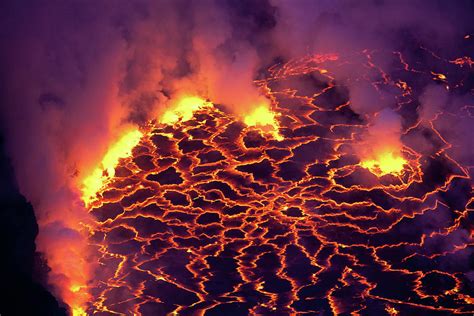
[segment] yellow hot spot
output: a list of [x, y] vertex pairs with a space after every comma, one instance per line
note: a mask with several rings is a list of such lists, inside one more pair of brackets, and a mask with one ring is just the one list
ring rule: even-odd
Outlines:
[[173, 124], [179, 121], [179, 120], [184, 121], [190, 120], [193, 116], [194, 112], [202, 108], [211, 106], [211, 103], [201, 98], [194, 96], [189, 97], [185, 97], [181, 99], [177, 102], [175, 106], [165, 112], [160, 119], [160, 122], [164, 124]]
[[108, 149], [99, 166], [87, 177], [83, 181], [83, 185], [82, 189], [84, 202], [88, 204], [104, 184], [107, 179], [114, 176], [116, 167], [120, 159], [126, 157], [130, 156], [132, 150], [139, 142], [143, 134], [138, 130], [134, 130], [127, 133]]
[[81, 290], [84, 286], [78, 285], [74, 285], [70, 287], [70, 290], [75, 293]]
[[87, 316], [87, 314], [83, 308], [81, 307], [72, 307], [72, 316]]
[[438, 79], [442, 81], [445, 81], [447, 79], [446, 75], [445, 75], [441, 73], [439, 73], [431, 72], [431, 74], [435, 76], [434, 79]]
[[388, 306], [387, 305], [385, 309], [389, 314], [391, 316], [395, 316], [399, 314], [399, 311], [393, 307]]
[[279, 134], [278, 129], [279, 128], [275, 113], [271, 111], [267, 106], [262, 105], [256, 108], [253, 112], [248, 115], [244, 116], [244, 123], [248, 126], [256, 126], [263, 127], [263, 130], [271, 133], [276, 140], [283, 140], [283, 137]]
[[403, 170], [404, 166], [407, 162], [403, 157], [394, 155], [393, 152], [384, 152], [376, 157], [376, 159], [366, 160], [361, 162], [362, 167], [369, 169], [373, 173], [377, 175], [395, 174], [399, 174]]

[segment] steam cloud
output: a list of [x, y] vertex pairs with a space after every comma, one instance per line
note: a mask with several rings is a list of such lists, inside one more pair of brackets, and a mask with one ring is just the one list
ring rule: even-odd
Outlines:
[[[1, 123], [20, 189], [35, 208], [40, 227], [37, 243], [52, 269], [48, 279], [61, 299], [67, 294], [58, 290], [71, 278], [64, 272], [88, 269], [81, 263], [87, 251], [78, 223], [88, 221], [77, 190], [77, 175], [87, 173], [101, 158], [109, 142], [130, 124], [139, 124], [156, 117], [174, 97], [184, 93], [196, 93], [228, 106], [238, 114], [244, 113], [266, 100], [252, 83], [272, 63], [315, 53], [334, 53], [344, 56], [364, 50], [402, 51], [406, 56], [414, 55], [414, 48], [427, 47], [448, 59], [462, 56], [461, 41], [465, 34], [473, 33], [471, 20], [474, 6], [470, 1], [458, 1], [456, 7], [449, 1], [290, 1], [284, 0], [262, 1], [234, 1], [40, 1], [3, 3], [0, 9], [2, 50], [0, 54], [1, 74]], [[417, 82], [417, 88], [423, 93], [412, 114], [401, 116], [395, 112], [396, 101], [391, 91], [378, 91], [371, 85], [352, 80], [360, 74], [362, 65], [354, 54], [354, 63], [337, 72], [336, 80], [349, 88], [351, 107], [358, 114], [370, 120], [380, 111], [372, 133], [387, 133], [398, 142], [407, 120], [419, 117], [427, 122], [441, 109], [473, 105], [472, 91], [454, 97], [441, 86], [426, 82]], [[454, 152], [472, 165], [472, 140], [461, 136], [472, 127], [466, 121], [447, 133], [454, 144]], [[389, 73], [393, 70], [393, 57], [376, 61]], [[430, 139], [403, 139], [419, 146], [430, 147]], [[453, 116], [442, 120], [446, 130], [452, 127]], [[470, 153], [459, 149], [462, 144], [470, 144]], [[377, 80], [380, 74], [374, 73], [372, 80]]]

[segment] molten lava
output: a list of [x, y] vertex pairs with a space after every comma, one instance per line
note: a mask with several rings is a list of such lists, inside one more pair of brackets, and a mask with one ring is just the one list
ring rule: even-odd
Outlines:
[[402, 157], [397, 155], [390, 151], [386, 151], [381, 153], [374, 159], [365, 160], [361, 162], [361, 166], [368, 169], [373, 173], [380, 176], [388, 174], [399, 175], [403, 171], [404, 167], [408, 162]]
[[131, 153], [131, 151], [138, 143], [143, 134], [138, 130], [131, 130], [123, 136], [114, 144], [110, 147], [98, 167], [88, 176], [83, 181], [83, 185], [82, 189], [83, 195], [83, 199], [86, 204], [89, 204], [99, 190], [104, 185], [106, 180], [114, 176], [115, 170], [120, 158], [128, 157]]
[[267, 105], [260, 105], [251, 113], [244, 117], [244, 123], [248, 126], [252, 126], [259, 127], [262, 131], [270, 133], [276, 140], [283, 140], [283, 137], [279, 134], [278, 130], [279, 126], [276, 118], [276, 114], [269, 109]]
[[[222, 315], [321, 314], [408, 315], [438, 312], [445, 314], [473, 314], [474, 308], [471, 287], [462, 266], [452, 264], [458, 258], [468, 257], [473, 240], [466, 231], [474, 201], [469, 178], [464, 169], [441, 148], [433, 155], [423, 154], [404, 144], [403, 157], [391, 148], [361, 162], [350, 149], [358, 135], [363, 135], [370, 124], [350, 108], [348, 100], [338, 96], [333, 72], [348, 63], [332, 56], [313, 56], [270, 68], [268, 78], [256, 82], [272, 101], [272, 111], [263, 105], [241, 120], [234, 112], [194, 97], [180, 100], [156, 122], [152, 122], [120, 141], [119, 150], [112, 146], [113, 158], [106, 158], [92, 175], [83, 197], [96, 224], [91, 229], [90, 243], [97, 251], [98, 270], [88, 287], [92, 300], [89, 306], [76, 307], [73, 313], [143, 315]], [[401, 111], [411, 106], [412, 90], [407, 79], [401, 85], [398, 77], [392, 78], [371, 62], [365, 66], [380, 74], [388, 88], [399, 92], [397, 110]], [[414, 122], [403, 133], [428, 134], [440, 144], [445, 145], [432, 123], [423, 130]], [[300, 82], [315, 82], [313, 89], [297, 90]], [[424, 172], [441, 169], [437, 177], [426, 177]], [[370, 77], [361, 73], [360, 81]], [[394, 177], [380, 177], [386, 174], [398, 175]], [[410, 70], [402, 64], [400, 69]]]
[[73, 306], [72, 311], [72, 316], [87, 316], [87, 314], [85, 310], [81, 307], [74, 308]]
[[164, 113], [160, 119], [160, 122], [164, 124], [173, 124], [179, 121], [187, 121], [191, 119], [193, 115], [193, 113], [200, 109], [211, 106], [213, 104], [201, 98], [194, 96], [187, 96], [185, 97], [179, 98], [175, 105], [174, 105]]

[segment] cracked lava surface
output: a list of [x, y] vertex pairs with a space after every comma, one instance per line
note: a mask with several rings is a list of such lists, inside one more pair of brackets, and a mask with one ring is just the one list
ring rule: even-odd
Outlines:
[[[367, 121], [351, 109], [347, 91], [333, 79], [332, 71], [343, 67], [348, 61], [333, 55], [314, 56], [271, 67], [265, 79], [255, 82], [272, 102], [272, 112], [276, 113], [279, 137], [256, 126], [248, 126], [223, 106], [217, 105], [197, 109], [190, 119], [168, 124], [153, 122], [141, 128], [142, 137], [129, 156], [120, 160], [113, 175], [87, 205], [96, 222], [91, 232], [90, 243], [98, 253], [99, 266], [89, 291], [93, 299], [86, 312], [96, 315], [249, 315], [415, 315], [474, 314], [473, 284], [466, 275], [469, 269], [460, 263], [472, 258], [473, 204], [470, 168], [459, 163], [449, 155], [450, 144], [438, 131], [436, 125], [442, 114], [423, 126], [412, 114], [416, 109], [411, 77], [421, 76], [453, 88], [462, 79], [452, 82], [427, 69], [413, 70], [398, 52], [394, 54], [399, 65], [399, 72], [387, 74], [373, 60], [376, 52], [364, 52], [359, 55], [369, 72], [380, 78], [373, 86], [395, 89], [398, 93], [396, 112], [410, 118], [403, 127], [402, 138], [419, 134], [429, 135], [435, 147], [431, 153], [421, 152], [405, 143], [401, 151], [404, 163], [402, 171], [382, 173], [366, 167], [352, 149], [367, 129]], [[451, 114], [470, 119], [473, 108], [464, 108]], [[445, 62], [447, 68], [467, 69], [454, 62]], [[360, 80], [373, 76], [361, 75]]]

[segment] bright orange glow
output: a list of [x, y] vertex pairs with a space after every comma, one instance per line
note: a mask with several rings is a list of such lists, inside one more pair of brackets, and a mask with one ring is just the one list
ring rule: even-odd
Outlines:
[[87, 177], [83, 181], [82, 193], [83, 200], [87, 205], [91, 201], [99, 190], [104, 184], [107, 179], [114, 176], [115, 172], [115, 168], [121, 158], [127, 157], [131, 154], [131, 150], [138, 144], [143, 134], [138, 130], [132, 130], [126, 134], [117, 142], [109, 148], [106, 154], [97, 168]]
[[182, 98], [170, 109], [165, 112], [160, 119], [160, 122], [164, 124], [173, 124], [179, 121], [186, 121], [192, 119], [193, 113], [202, 108], [211, 106], [213, 104], [201, 98], [194, 96], [188, 96]]
[[87, 291], [87, 286], [85, 285], [73, 284], [75, 285], [70, 286], [69, 289], [72, 294], [73, 295], [69, 297], [73, 298], [68, 302], [71, 307], [72, 316], [86, 316], [87, 314], [84, 308], [84, 307], [90, 299], [89, 294]]
[[403, 157], [396, 155], [393, 152], [387, 151], [378, 155], [373, 159], [365, 160], [361, 162], [362, 167], [369, 169], [373, 173], [379, 176], [389, 174], [400, 174], [404, 167], [407, 162]]
[[436, 73], [432, 71], [431, 74], [435, 76], [436, 77], [433, 79], [437, 79], [442, 81], [446, 81], [447, 78], [446, 75], [445, 75], [441, 73]]
[[74, 307], [70, 310], [72, 310], [72, 316], [87, 316], [87, 314], [83, 308], [79, 307]]
[[74, 285], [70, 287], [70, 290], [75, 293], [80, 291], [83, 288], [85, 288], [85, 286], [78, 285]]
[[395, 316], [399, 314], [399, 311], [393, 307], [387, 306], [386, 306], [385, 310], [390, 314], [388, 315]]
[[248, 126], [254, 126], [263, 127], [263, 131], [271, 133], [275, 139], [280, 141], [284, 138], [279, 134], [278, 130], [279, 126], [276, 117], [275, 113], [270, 110], [267, 106], [261, 105], [256, 108], [253, 112], [248, 115], [244, 116], [244, 123]]

